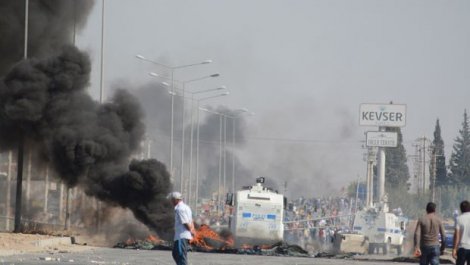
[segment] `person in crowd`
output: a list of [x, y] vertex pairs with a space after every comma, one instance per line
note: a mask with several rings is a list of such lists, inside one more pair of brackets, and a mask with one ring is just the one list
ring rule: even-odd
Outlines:
[[173, 258], [177, 265], [188, 265], [187, 253], [189, 248], [189, 242], [192, 238], [195, 233], [194, 224], [192, 218], [192, 212], [189, 206], [183, 202], [182, 194], [178, 192], [173, 192], [168, 195], [168, 197], [174, 206], [175, 214], [175, 229], [173, 249], [172, 254]]
[[466, 200], [461, 202], [460, 207], [462, 214], [457, 217], [454, 235], [454, 245], [452, 255], [456, 260], [456, 265], [463, 265], [465, 264], [470, 265], [470, 203]]
[[416, 227], [415, 231], [414, 240], [415, 254], [420, 257], [420, 265], [439, 265], [439, 256], [443, 254], [445, 247], [445, 240], [441, 240], [439, 244], [439, 234], [442, 239], [446, 238], [445, 237], [444, 227], [440, 218], [435, 214], [436, 208], [436, 204], [432, 202], [429, 202], [426, 207], [426, 215], [419, 218]]

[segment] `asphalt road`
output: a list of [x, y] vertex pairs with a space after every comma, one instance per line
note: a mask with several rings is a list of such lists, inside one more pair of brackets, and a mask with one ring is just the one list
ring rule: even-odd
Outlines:
[[[144, 265], [148, 264], [157, 265], [170, 265], [174, 264], [170, 251], [146, 250], [112, 249], [106, 248], [97, 248], [95, 249], [71, 253], [33, 253], [18, 255], [0, 257], [0, 265], [11, 265], [62, 264], [70, 265], [81, 264], [89, 264]], [[191, 265], [256, 265], [321, 265], [325, 264], [332, 265], [371, 265], [378, 264], [385, 265], [398, 264], [390, 261], [360, 261], [348, 259], [305, 258], [289, 257], [278, 257], [246, 255], [223, 254], [201, 253], [190, 253], [189, 257]]]

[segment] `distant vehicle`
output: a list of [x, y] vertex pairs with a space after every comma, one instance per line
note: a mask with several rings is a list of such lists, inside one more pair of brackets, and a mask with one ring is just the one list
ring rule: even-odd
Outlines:
[[256, 185], [246, 187], [233, 195], [228, 193], [226, 204], [233, 206], [232, 216], [229, 220], [229, 226], [234, 238], [235, 246], [239, 247], [245, 244], [255, 245], [270, 244], [276, 243], [283, 240], [284, 229], [283, 220], [283, 214], [285, 206], [285, 201], [284, 196], [263, 186], [265, 178], [261, 177], [256, 179]]
[[453, 248], [454, 233], [455, 229], [453, 225], [446, 225], [444, 226], [445, 230], [445, 244], [446, 248]]
[[373, 254], [377, 250], [381, 248], [384, 255], [388, 255], [393, 247], [397, 250], [397, 254], [401, 255], [403, 251], [404, 235], [405, 221], [397, 216], [393, 213], [391, 213], [384, 207], [386, 209], [379, 209], [372, 207], [358, 212], [354, 220], [353, 231], [360, 234], [364, 235], [368, 241], [368, 253]]

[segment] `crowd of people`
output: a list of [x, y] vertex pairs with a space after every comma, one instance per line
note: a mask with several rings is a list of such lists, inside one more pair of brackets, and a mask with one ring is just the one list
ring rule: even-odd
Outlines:
[[357, 208], [362, 207], [363, 202], [354, 198], [340, 197], [306, 198], [301, 197], [288, 203], [284, 216], [285, 230], [284, 239], [289, 243], [295, 243], [307, 249], [311, 247], [316, 249], [327, 250], [332, 246], [335, 234], [341, 231], [349, 230], [353, 219], [352, 217]]
[[[290, 201], [285, 205], [284, 214], [284, 238], [286, 242], [299, 245], [305, 248], [315, 245], [315, 248], [327, 249], [332, 246], [335, 233], [350, 229], [355, 211], [363, 206], [363, 201], [359, 199], [343, 197], [339, 197], [306, 198], [302, 197]], [[218, 211], [216, 203], [209, 201], [201, 205], [195, 215], [195, 220], [197, 224], [204, 224], [217, 227], [218, 226], [223, 227], [228, 226], [231, 213], [230, 208], [226, 207]]]

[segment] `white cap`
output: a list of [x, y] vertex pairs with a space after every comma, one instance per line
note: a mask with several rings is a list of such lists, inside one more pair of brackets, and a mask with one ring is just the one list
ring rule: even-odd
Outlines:
[[169, 199], [171, 199], [182, 200], [183, 198], [182, 194], [179, 192], [175, 191], [170, 193], [169, 193], [167, 197]]

